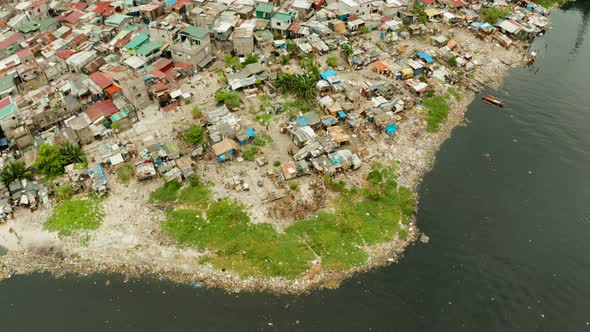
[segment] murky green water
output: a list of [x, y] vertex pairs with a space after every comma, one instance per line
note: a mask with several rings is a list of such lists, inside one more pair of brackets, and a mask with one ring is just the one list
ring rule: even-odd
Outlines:
[[410, 248], [401, 263], [352, 278], [337, 290], [327, 290], [300, 297], [279, 297], [262, 294], [225, 294], [219, 290], [197, 289], [147, 280], [124, 283], [118, 277], [70, 278], [54, 280], [42, 275], [13, 278], [0, 284], [0, 325], [3, 331], [134, 331], [277, 330], [350, 331], [367, 330], [392, 331], [590, 331], [590, 178], [587, 173], [590, 163], [590, 33], [590, 3], [578, 1], [566, 11], [556, 11], [552, 15], [554, 29], [535, 42], [533, 49], [539, 50], [539, 58], [532, 67], [513, 70], [501, 90], [492, 92], [506, 101], [506, 109], [497, 109], [476, 100], [468, 112], [469, 126], [455, 129], [452, 137], [441, 149], [434, 169], [426, 178], [421, 190], [419, 225], [431, 238], [431, 242]]

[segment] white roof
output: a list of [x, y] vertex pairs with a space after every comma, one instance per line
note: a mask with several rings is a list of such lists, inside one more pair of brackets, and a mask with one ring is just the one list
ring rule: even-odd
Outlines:
[[109, 160], [112, 165], [116, 165], [124, 162], [123, 156], [121, 154], [117, 154], [115, 155], [110, 157]]
[[312, 4], [306, 0], [295, 0], [292, 5], [292, 7], [300, 9], [310, 9]]
[[33, 3], [29, 1], [25, 1], [20, 3], [15, 6], [15, 9], [22, 11], [28, 9], [32, 4]]
[[341, 0], [340, 2], [350, 7], [355, 7], [360, 5], [355, 1], [353, 0]]
[[125, 60], [124, 63], [126, 64], [130, 67], [134, 69], [137, 69], [143, 66], [146, 62], [147, 61], [138, 56], [134, 56]]
[[510, 33], [515, 33], [519, 31], [520, 29], [521, 28], [508, 20], [504, 20], [497, 26], [504, 30], [505, 30]]

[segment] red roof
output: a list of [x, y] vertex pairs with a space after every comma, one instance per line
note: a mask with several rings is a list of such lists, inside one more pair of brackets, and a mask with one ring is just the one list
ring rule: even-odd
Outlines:
[[121, 90], [122, 89], [118, 86], [116, 85], [112, 85], [105, 89], [105, 92], [109, 94], [110, 95], [112, 95], [117, 92]]
[[[151, 74], [159, 79], [163, 79], [166, 78], [166, 74], [160, 70], [154, 69], [149, 73]], [[158, 91], [157, 89], [156, 91]], [[154, 88], [155, 90], [155, 87]]]
[[111, 101], [107, 100], [105, 101], [101, 101], [96, 103], [92, 105], [87, 109], [85, 111], [88, 116], [93, 123], [101, 117], [108, 117], [118, 112], [119, 111]]
[[183, 69], [185, 70], [190, 68], [194, 65], [188, 63], [176, 62], [174, 65], [175, 68]]
[[82, 11], [83, 10], [88, 6], [88, 4], [84, 2], [73, 2], [70, 7], [74, 9]]
[[70, 14], [63, 18], [63, 21], [67, 23], [73, 24], [77, 23], [80, 19], [85, 13], [80, 11], [75, 10], [70, 13]]
[[32, 6], [33, 9], [37, 8], [47, 3], [49, 1], [47, 0], [41, 0], [34, 2]]
[[453, 6], [456, 7], [462, 7], [466, 4], [463, 1], [459, 0], [450, 0]]
[[172, 65], [172, 60], [165, 58], [160, 58], [157, 60], [152, 64], [155, 69], [160, 70], [161, 70]]
[[105, 73], [101, 72], [95, 72], [89, 76], [92, 81], [98, 85], [101, 89], [105, 89], [113, 84], [113, 80], [111, 76]]
[[12, 100], [10, 96], [9, 96], [1, 100], [0, 101], [0, 110], [3, 109], [12, 103]]
[[14, 44], [24, 36], [20, 33], [17, 32], [11, 35], [11, 36], [0, 42], [0, 50], [3, 50]]
[[157, 84], [153, 84], [152, 88], [155, 90], [153, 91], [160, 92], [168, 89], [168, 86], [166, 84], [162, 83], [155, 83]]
[[101, 14], [110, 6], [110, 2], [98, 2], [97, 1], [96, 6], [93, 12], [97, 14]]
[[162, 109], [164, 112], [168, 112], [173, 111], [176, 109], [177, 105], [176, 103], [172, 103], [166, 106]]
[[115, 11], [115, 7], [109, 6], [103, 13], [104, 16], [110, 16]]
[[296, 33], [300, 31], [301, 25], [297, 23], [293, 23], [289, 28], [288, 30]]
[[67, 58], [74, 54], [76, 52], [72, 50], [61, 50], [63, 51], [58, 51], [54, 54], [57, 54], [55, 55], [61, 58]]
[[174, 9], [180, 9], [187, 3], [192, 2], [189, 0], [179, 0], [171, 7]]
[[16, 51], [17, 56], [21, 59], [25, 58], [25, 57], [33, 55], [33, 53], [30, 48], [26, 48], [26, 49], [21, 50], [17, 52]]
[[421, 0], [422, 4], [423, 4], [427, 5], [432, 4], [436, 2], [436, 0]]

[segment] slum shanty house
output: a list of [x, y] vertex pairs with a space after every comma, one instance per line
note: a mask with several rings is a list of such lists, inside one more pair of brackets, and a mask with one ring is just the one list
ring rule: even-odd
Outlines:
[[230, 160], [234, 158], [236, 154], [238, 149], [238, 145], [235, 141], [231, 139], [226, 138], [215, 144], [211, 146], [217, 161], [222, 162]]

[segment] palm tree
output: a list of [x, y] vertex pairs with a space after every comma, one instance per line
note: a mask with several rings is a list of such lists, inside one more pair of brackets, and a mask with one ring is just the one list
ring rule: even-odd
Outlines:
[[284, 92], [287, 92], [292, 94], [299, 98], [303, 99], [309, 102], [314, 101], [318, 94], [318, 91], [315, 85], [316, 81], [310, 74], [299, 75], [297, 74], [281, 74], [275, 85]]
[[60, 146], [60, 154], [63, 159], [65, 164], [78, 163], [86, 163], [86, 157], [79, 145], [66, 142]]
[[15, 161], [7, 164], [2, 170], [0, 174], [0, 178], [4, 183], [4, 184], [8, 186], [13, 182], [17, 180], [27, 179], [28, 180], [32, 180], [33, 176], [31, 172], [27, 169], [24, 162], [20, 161]]

